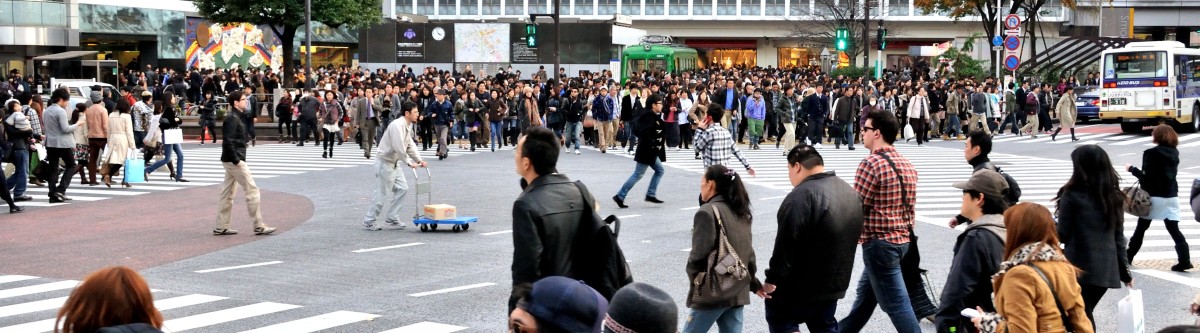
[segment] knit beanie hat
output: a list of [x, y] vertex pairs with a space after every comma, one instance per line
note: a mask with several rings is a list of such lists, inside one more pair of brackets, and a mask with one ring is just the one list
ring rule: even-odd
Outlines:
[[604, 327], [604, 333], [674, 333], [678, 331], [678, 309], [674, 301], [668, 293], [656, 287], [644, 283], [634, 282], [618, 290], [613, 297], [609, 307]]
[[604, 297], [589, 286], [580, 281], [560, 276], [549, 276], [541, 279], [534, 283], [529, 294], [520, 301], [517, 306], [532, 315], [540, 325], [545, 324], [566, 332], [592, 332], [599, 333], [606, 309], [608, 304]]
[[92, 91], [90, 95], [90, 100], [94, 103], [98, 103], [102, 101], [102, 98], [100, 93], [96, 91]]

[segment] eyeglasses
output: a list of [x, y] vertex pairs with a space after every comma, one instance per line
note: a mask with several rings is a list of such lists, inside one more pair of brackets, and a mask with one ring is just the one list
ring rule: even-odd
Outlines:
[[862, 128], [863, 131], [877, 131], [878, 129], [874, 127], [864, 126]]

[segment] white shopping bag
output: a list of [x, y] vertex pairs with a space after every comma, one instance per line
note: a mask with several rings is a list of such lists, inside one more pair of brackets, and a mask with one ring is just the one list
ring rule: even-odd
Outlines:
[[1118, 326], [1117, 333], [1145, 333], [1145, 321], [1142, 295], [1142, 291], [1137, 289], [1129, 289], [1129, 295], [1121, 299], [1118, 304]]
[[913, 128], [910, 124], [906, 124], [903, 130], [903, 132], [904, 138], [908, 138], [910, 139], [914, 137], [915, 133]]

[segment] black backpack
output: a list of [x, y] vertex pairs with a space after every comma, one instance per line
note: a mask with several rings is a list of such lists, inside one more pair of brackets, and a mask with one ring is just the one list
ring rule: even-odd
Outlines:
[[579, 181], [575, 181], [576, 185], [580, 191], [585, 203], [585, 208], [574, 246], [572, 258], [573, 277], [583, 281], [604, 296], [606, 300], [611, 300], [614, 294], [621, 288], [633, 282], [632, 274], [617, 240], [620, 227], [620, 221], [616, 216], [610, 215], [602, 220], [595, 210], [595, 202], [586, 187]]
[[1005, 196], [1010, 205], [1014, 205], [1018, 203], [1022, 192], [1019, 185], [1015, 179], [1006, 173], [1000, 168], [989, 162], [986, 167], [998, 173], [1003, 176], [1009, 187], [1009, 190]]

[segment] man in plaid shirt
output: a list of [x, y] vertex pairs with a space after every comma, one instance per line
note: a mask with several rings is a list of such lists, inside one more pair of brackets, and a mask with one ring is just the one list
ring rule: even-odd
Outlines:
[[897, 333], [921, 332], [901, 272], [900, 260], [908, 251], [912, 227], [915, 219], [914, 205], [918, 173], [912, 164], [892, 147], [899, 130], [899, 125], [894, 115], [884, 111], [874, 111], [869, 113], [861, 131], [864, 145], [872, 152], [860, 164], [856, 173], [855, 188], [863, 200], [864, 228], [859, 240], [863, 250], [864, 271], [857, 287], [858, 295], [848, 316], [841, 320], [842, 332], [859, 332], [869, 320], [877, 304], [889, 315]]
[[714, 103], [709, 105], [706, 111], [706, 116], [697, 126], [702, 129], [695, 134], [693, 142], [695, 151], [701, 156], [703, 164], [706, 168], [713, 165], [719, 165], [730, 166], [733, 157], [737, 158], [747, 170], [751, 176], [755, 176], [755, 171], [734, 143], [731, 133], [720, 126], [719, 119], [724, 116], [724, 109], [718, 104]]

